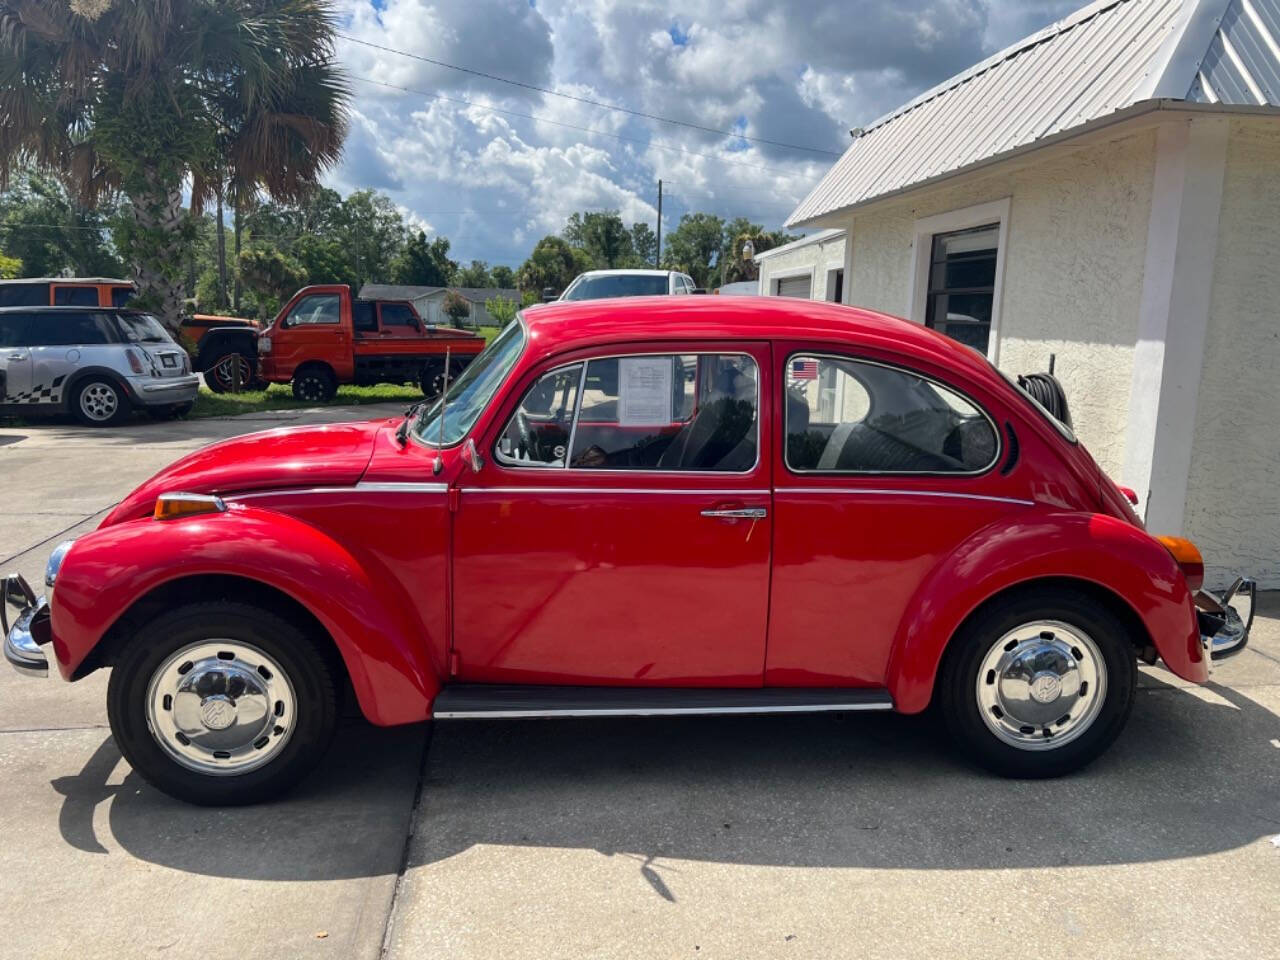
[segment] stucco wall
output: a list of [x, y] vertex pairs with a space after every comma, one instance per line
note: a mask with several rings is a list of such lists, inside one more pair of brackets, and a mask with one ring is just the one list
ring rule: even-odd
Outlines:
[[785, 275], [804, 268], [813, 268], [811, 298], [821, 300], [826, 298], [827, 269], [843, 268], [845, 253], [845, 237], [836, 237], [825, 242], [808, 244], [797, 249], [777, 254], [759, 261], [760, 293], [769, 295], [775, 292], [774, 280], [781, 274]]
[[1154, 132], [1141, 132], [1115, 142], [1100, 144], [1015, 169], [999, 168], [981, 179], [924, 192], [857, 216], [853, 222], [852, 303], [903, 316], [907, 312], [912, 278], [914, 220], [1003, 198], [1011, 197], [999, 333], [998, 365], [1013, 374], [1047, 370], [1050, 353], [1056, 354], [1056, 373], [1065, 385], [1077, 431], [1104, 469], [1120, 476], [1154, 169]]
[[1208, 567], [1207, 578], [1220, 583], [1236, 572], [1251, 573], [1266, 587], [1280, 589], [1280, 483], [1276, 482], [1280, 466], [1280, 271], [1277, 264], [1280, 234], [1280, 124], [1258, 120], [1233, 120], [1230, 129], [1216, 259], [1185, 514], [1185, 533], [1201, 547]]

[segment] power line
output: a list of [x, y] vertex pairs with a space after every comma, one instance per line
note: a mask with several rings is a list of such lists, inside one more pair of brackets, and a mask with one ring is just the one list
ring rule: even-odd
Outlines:
[[794, 171], [749, 162], [728, 160], [721, 156], [655, 143], [653, 141], [541, 117], [531, 114], [494, 107], [466, 99], [416, 89], [352, 74], [351, 79], [411, 94], [468, 106], [484, 112], [515, 117], [624, 141], [638, 143], [654, 149], [694, 156], [714, 161], [722, 164], [752, 168], [782, 175], [794, 175]]
[[337, 32], [338, 37], [366, 47], [414, 59], [434, 65], [553, 96], [634, 116], [731, 138], [836, 157], [841, 156], [839, 152], [819, 148], [748, 136], [744, 134], [722, 130], [694, 123], [636, 110], [619, 105], [566, 93], [470, 68], [382, 45]]

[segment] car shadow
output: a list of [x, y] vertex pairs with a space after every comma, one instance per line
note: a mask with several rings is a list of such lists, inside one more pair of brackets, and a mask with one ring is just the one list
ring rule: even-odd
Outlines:
[[[1105, 756], [1080, 774], [1049, 781], [1012, 781], [992, 777], [960, 760], [930, 718], [871, 715], [581, 721], [475, 721], [434, 726], [408, 864], [434, 863], [480, 844], [577, 848], [630, 857], [658, 896], [664, 895], [660, 861], [688, 859], [740, 864], [895, 869], [994, 869], [1161, 861], [1229, 850], [1280, 830], [1280, 717], [1240, 692], [1212, 685], [1207, 696], [1146, 678], [1127, 731]], [[94, 809], [110, 797], [110, 837], [132, 855], [149, 862], [198, 873], [265, 879], [329, 879], [396, 871], [407, 828], [371, 845], [367, 839], [393, 822], [406, 828], [425, 728], [389, 732], [359, 725], [346, 728], [328, 762], [285, 801], [252, 808], [209, 810], [166, 799], [130, 771], [119, 788], [105, 785], [119, 757], [109, 738], [80, 773], [53, 783], [64, 798], [60, 825], [65, 842], [92, 853], [105, 849], [94, 831]]]

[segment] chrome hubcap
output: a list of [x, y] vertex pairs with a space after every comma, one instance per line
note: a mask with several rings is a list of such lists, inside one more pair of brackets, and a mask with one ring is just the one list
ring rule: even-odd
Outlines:
[[1047, 750], [1060, 747], [1080, 736], [1095, 720], [1106, 697], [1106, 665], [1095, 642], [1081, 628], [1058, 621], [1036, 621], [1019, 626], [995, 641], [981, 662], [976, 683], [976, 693], [981, 715], [988, 728], [1002, 741], [1024, 750]]
[[94, 383], [82, 391], [80, 397], [80, 406], [85, 415], [91, 419], [98, 421], [107, 420], [117, 411], [119, 401], [115, 390], [106, 384]]
[[270, 761], [286, 746], [295, 724], [295, 696], [291, 682], [278, 663], [260, 649], [241, 642], [215, 639], [186, 646], [169, 657], [154, 673], [148, 688], [146, 708], [148, 726], [157, 743], [182, 766], [204, 774], [229, 775], [245, 773]]

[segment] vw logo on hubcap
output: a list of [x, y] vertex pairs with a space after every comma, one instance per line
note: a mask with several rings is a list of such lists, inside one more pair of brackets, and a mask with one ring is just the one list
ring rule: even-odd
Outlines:
[[206, 727], [211, 730], [222, 730], [232, 725], [236, 718], [236, 708], [234, 702], [224, 695], [213, 695], [202, 700], [200, 707], [201, 720]]
[[1060, 678], [1056, 674], [1049, 672], [1042, 672], [1033, 679], [1030, 685], [1031, 696], [1038, 702], [1044, 704], [1050, 703], [1058, 699], [1062, 686]]

